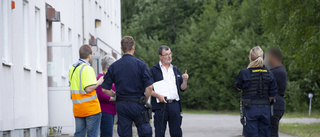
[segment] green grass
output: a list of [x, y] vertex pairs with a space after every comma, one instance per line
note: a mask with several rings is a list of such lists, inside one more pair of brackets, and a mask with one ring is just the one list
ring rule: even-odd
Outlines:
[[[220, 111], [208, 110], [204, 110], [188, 109], [184, 108], [182, 109], [183, 113], [196, 114], [221, 114], [236, 115], [240, 115], [240, 113], [237, 109], [237, 111]], [[284, 116], [282, 117], [285, 118], [296, 118], [309, 117], [308, 114], [308, 112], [285, 112]], [[320, 111], [318, 110], [314, 111], [313, 110], [310, 117], [313, 118], [320, 118]]]
[[[309, 117], [308, 112], [285, 112], [284, 116], [282, 117], [287, 118], [296, 118]], [[319, 110], [315, 110], [314, 112], [313, 110], [310, 117], [315, 118], [320, 118], [320, 112]]]
[[280, 126], [280, 132], [282, 132], [290, 135], [302, 137], [320, 137], [320, 123], [307, 124], [297, 123], [281, 123]]

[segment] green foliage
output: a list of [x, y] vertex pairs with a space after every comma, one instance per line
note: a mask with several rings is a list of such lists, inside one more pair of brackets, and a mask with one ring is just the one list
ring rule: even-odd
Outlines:
[[279, 46], [282, 50], [284, 54], [284, 65], [286, 66], [288, 73], [288, 86], [286, 91], [287, 107], [290, 111], [306, 110], [308, 103], [307, 93], [314, 93], [315, 95], [313, 104], [314, 108], [320, 109], [320, 90], [319, 86], [320, 82], [320, 19], [320, 0], [304, 0], [306, 1], [290, 0], [279, 1], [277, 0], [268, 0], [263, 3], [262, 22], [264, 30], [264, 34], [267, 38], [266, 44], [273, 46]]
[[136, 41], [136, 51], [135, 56], [145, 61], [150, 67], [158, 62], [157, 48], [161, 45], [167, 45], [172, 48], [173, 56], [173, 64], [178, 66], [181, 71], [188, 70], [190, 78], [188, 82], [188, 90], [182, 94], [182, 100], [184, 107], [192, 109], [221, 110], [237, 110], [239, 106], [240, 93], [238, 93], [234, 85], [237, 75], [242, 68], [246, 68], [249, 62], [248, 58], [249, 50], [256, 45], [260, 45], [265, 51], [271, 47], [278, 46], [283, 50], [284, 58], [284, 64], [288, 71], [288, 84], [286, 94], [287, 106], [287, 110], [296, 111], [307, 109], [308, 102], [307, 93], [310, 92], [315, 93], [314, 104], [315, 108], [320, 109], [319, 86], [320, 77], [319, 72], [319, 55], [320, 51], [319, 40], [320, 9], [319, 0], [315, 1], [309, 0], [304, 1], [290, 0], [281, 1], [271, 0], [260, 1], [252, 0], [198, 0], [194, 1], [178, 0], [174, 1], [168, 0], [163, 0], [159, 1], [153, 0], [138, 0], [136, 1], [122, 1], [122, 31], [123, 35], [132, 35]]

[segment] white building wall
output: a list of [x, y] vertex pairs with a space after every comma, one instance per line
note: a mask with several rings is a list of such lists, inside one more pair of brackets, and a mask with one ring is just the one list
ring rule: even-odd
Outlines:
[[[120, 41], [121, 37], [120, 14], [116, 16], [112, 13], [116, 12], [120, 12], [120, 0], [83, 0], [83, 6], [81, 0], [71, 0], [67, 1], [61, 0], [47, 0], [46, 2], [60, 12], [61, 21], [52, 23], [52, 28], [53, 32], [52, 42], [65, 44], [66, 43], [70, 43], [72, 48], [59, 49], [58, 47], [54, 52], [53, 60], [55, 71], [53, 74], [58, 74], [52, 79], [55, 83], [49, 86], [49, 125], [51, 129], [58, 130], [58, 133], [63, 134], [74, 134], [74, 119], [72, 109], [72, 104], [69, 91], [67, 73], [73, 63], [74, 63], [79, 59], [78, 50], [82, 43], [88, 44], [92, 36], [96, 39], [102, 39], [97, 41], [97, 46], [93, 47], [95, 54], [95, 59], [92, 64], [98, 74], [101, 69], [100, 69], [99, 63], [101, 56], [108, 54], [112, 54], [112, 51], [118, 53], [117, 58], [121, 57]], [[101, 26], [96, 28], [95, 25], [95, 19], [101, 20]], [[73, 54], [71, 55], [64, 51], [68, 49]], [[84, 10], [84, 19], [82, 19], [82, 10]], [[62, 78], [61, 74], [66, 74], [66, 78]], [[71, 31], [71, 38], [69, 38], [69, 28]], [[62, 63], [66, 67], [60, 67]], [[50, 74], [52, 70], [50, 68], [48, 70]], [[115, 21], [118, 25], [113, 25]]]
[[[16, 129], [22, 129], [34, 127], [44, 127], [48, 126], [48, 105], [47, 82], [46, 59], [46, 38], [45, 36], [46, 32], [40, 30], [46, 30], [45, 21], [45, 11], [44, 7], [45, 3], [44, 1], [26, 1], [28, 9], [23, 10], [23, 0], [15, 1], [16, 8], [11, 9], [11, 0], [1, 0], [0, 26], [0, 46], [1, 44], [0, 53], [1, 58], [0, 73], [0, 134], [4, 131], [12, 131], [12, 135], [16, 134]], [[28, 20], [28, 24], [27, 29], [23, 24], [24, 16], [27, 16]], [[36, 9], [40, 11], [39, 14], [35, 14]], [[28, 12], [28, 14], [24, 14], [24, 10]], [[24, 48], [27, 43], [28, 48]], [[23, 40], [27, 37], [27, 41]]]
[[[29, 131], [31, 136], [40, 133], [44, 136], [48, 133], [47, 128], [62, 134], [73, 134], [74, 130], [74, 119], [72, 111], [72, 104], [68, 84], [68, 72], [71, 65], [77, 61], [79, 57], [78, 52], [79, 47], [83, 44], [88, 44], [92, 35], [97, 40], [97, 46], [94, 46], [95, 56], [94, 69], [99, 72], [99, 60], [103, 55], [108, 54], [117, 53], [117, 58], [121, 58], [121, 51], [120, 47], [121, 35], [120, 0], [15, 0], [15, 9], [11, 9], [11, 0], [0, 0], [0, 55], [2, 64], [0, 66], [0, 137], [4, 134], [9, 134], [12, 136], [23, 136], [25, 128]], [[46, 4], [51, 5], [55, 10], [60, 12], [60, 22], [52, 22], [52, 43], [47, 44], [47, 30], [48, 24], [46, 20]], [[47, 61], [48, 53], [52, 48], [52, 61]], [[96, 28], [95, 25], [95, 19], [101, 20], [101, 26]], [[51, 47], [50, 44], [60, 45], [62, 47]], [[84, 23], [82, 17], [83, 5], [84, 7]], [[27, 3], [27, 9], [25, 9], [24, 3]], [[39, 11], [37, 15], [36, 11]]]

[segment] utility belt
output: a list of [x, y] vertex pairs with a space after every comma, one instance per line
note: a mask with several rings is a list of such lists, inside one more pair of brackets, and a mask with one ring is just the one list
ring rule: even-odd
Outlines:
[[270, 105], [270, 103], [269, 99], [243, 99], [242, 102], [244, 107], [246, 108], [250, 108], [251, 105]]
[[172, 103], [179, 102], [177, 100], [173, 99], [166, 99], [166, 102], [168, 103]]
[[149, 123], [152, 118], [152, 105], [150, 104], [146, 104], [146, 100], [145, 96], [140, 97], [142, 98], [129, 98], [117, 97], [116, 99], [117, 103], [119, 101], [134, 102], [145, 107], [145, 111], [144, 109], [139, 116], [134, 120], [136, 127], [138, 127], [146, 123]]
[[118, 97], [116, 98], [116, 102], [121, 101], [130, 102], [134, 102], [139, 104], [140, 105], [145, 105], [146, 104], [146, 100], [144, 96], [143, 96], [139, 98], [130, 98]]

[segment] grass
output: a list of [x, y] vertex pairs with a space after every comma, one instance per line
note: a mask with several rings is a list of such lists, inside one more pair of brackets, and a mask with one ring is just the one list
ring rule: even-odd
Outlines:
[[[196, 114], [221, 114], [236, 115], [240, 115], [240, 113], [237, 109], [237, 111], [220, 111], [208, 110], [204, 110], [188, 109], [184, 108], [182, 109], [183, 113]], [[282, 117], [285, 118], [296, 118], [309, 117], [308, 114], [308, 112], [285, 112], [284, 116]], [[310, 118], [320, 118], [320, 111], [318, 110], [314, 110], [316, 111], [312, 111]]]
[[[309, 117], [308, 112], [285, 112], [284, 116], [282, 117], [287, 118], [296, 118]], [[312, 112], [310, 117], [313, 118], [320, 118], [320, 112], [319, 110], [316, 110], [312, 111]]]
[[320, 137], [320, 123], [307, 124], [297, 123], [281, 123], [280, 126], [280, 132], [282, 132], [290, 135], [302, 137]]

